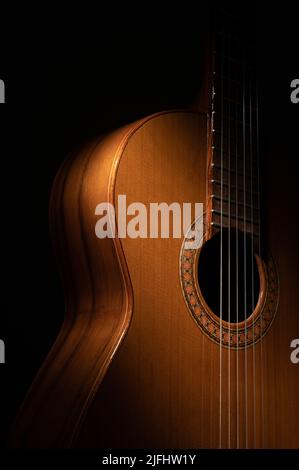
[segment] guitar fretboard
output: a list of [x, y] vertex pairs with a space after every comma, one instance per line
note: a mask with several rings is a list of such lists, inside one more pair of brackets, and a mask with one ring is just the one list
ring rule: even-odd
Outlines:
[[210, 212], [209, 216], [212, 232], [224, 228], [238, 228], [253, 235], [255, 242], [259, 240], [260, 226], [259, 175], [259, 132], [257, 82], [255, 62], [255, 29], [243, 19], [223, 12], [218, 12], [215, 21], [215, 34], [213, 52], [213, 81], [212, 98], [211, 143], [209, 163], [209, 204]]

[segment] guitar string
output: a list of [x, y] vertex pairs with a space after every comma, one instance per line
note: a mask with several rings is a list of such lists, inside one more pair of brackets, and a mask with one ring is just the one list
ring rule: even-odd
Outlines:
[[[260, 164], [259, 131], [259, 91], [257, 79], [256, 80], [256, 140], [257, 162], [257, 191], [258, 201], [257, 205], [258, 213], [258, 255], [261, 259], [261, 214], [260, 191], [261, 186], [260, 175]], [[261, 412], [262, 442], [262, 448], [266, 447], [265, 446], [265, 423], [264, 400], [264, 368], [263, 345], [263, 337], [261, 337], [260, 342], [260, 377], [261, 399]], [[261, 328], [263, 323], [263, 314], [261, 311]], [[262, 330], [260, 328], [260, 334], [262, 334]]]
[[223, 342], [222, 334], [223, 332], [222, 323], [223, 311], [222, 313], [223, 303], [223, 298], [222, 296], [223, 292], [222, 288], [223, 278], [222, 279], [223, 274], [222, 270], [223, 246], [222, 247], [223, 239], [223, 142], [224, 138], [223, 134], [224, 106], [224, 99], [223, 95], [224, 89], [223, 77], [224, 61], [224, 44], [222, 39], [222, 43], [221, 64], [221, 175], [220, 179], [221, 183], [221, 194], [220, 201], [221, 199], [220, 232], [220, 353], [219, 351], [220, 356], [219, 360], [220, 364], [220, 385], [219, 422], [219, 444], [220, 450], [222, 447], [222, 348]]
[[[250, 81], [249, 85], [250, 89], [249, 96], [250, 96], [249, 105], [249, 112], [250, 114], [249, 118], [250, 132], [250, 162], [251, 184], [251, 225], [251, 293], [252, 291], [251, 300], [251, 312], [254, 312], [255, 296], [254, 269], [254, 224], [253, 201], [253, 146], [252, 123], [252, 77], [250, 77]], [[254, 448], [256, 448], [256, 365], [255, 342], [255, 329], [254, 322], [252, 327], [253, 343], [252, 348], [253, 368], [253, 379], [252, 383], [253, 387], [253, 428], [254, 444]]]
[[[235, 196], [236, 202], [236, 267], [236, 330], [237, 345], [236, 350], [236, 398], [237, 414], [236, 412], [237, 420], [236, 426], [237, 442], [237, 448], [239, 448], [240, 442], [239, 430], [240, 426], [239, 407], [239, 325], [238, 327], [239, 319], [239, 270], [238, 272], [239, 264], [238, 260], [239, 242], [239, 202], [238, 193], [239, 189], [238, 184], [238, 154], [239, 150], [238, 139], [239, 135], [238, 122], [239, 117], [238, 106], [238, 99], [236, 99], [236, 114], [235, 131], [236, 135], [235, 150], [235, 156], [236, 188]], [[239, 98], [239, 96], [236, 97]]]
[[244, 308], [245, 330], [244, 332], [245, 336], [245, 349], [244, 353], [245, 369], [244, 373], [245, 401], [245, 448], [248, 448], [248, 396], [247, 394], [248, 370], [247, 343], [247, 321], [246, 317], [247, 295], [247, 276], [246, 243], [246, 137], [247, 139], [246, 132], [246, 77], [245, 70], [246, 66], [244, 61], [243, 63], [243, 248], [244, 278]]
[[[239, 111], [238, 103], [240, 102], [242, 96], [239, 89], [236, 87], [235, 99], [236, 97], [235, 114], [236, 118], [235, 125], [235, 133], [236, 137], [235, 146], [235, 166], [236, 182], [235, 195], [236, 205], [235, 203], [236, 211], [236, 226], [235, 230], [236, 240], [236, 249], [235, 251], [236, 259], [236, 332], [237, 343], [236, 350], [236, 421], [236, 447], [240, 449], [240, 395], [239, 380], [240, 376], [239, 337], [239, 297], [239, 242], [239, 204], [240, 206], [239, 197], [239, 163], [240, 165], [239, 151], [242, 150], [242, 139], [239, 133], [239, 126], [238, 124], [241, 117]], [[241, 50], [240, 43], [239, 45], [239, 54]]]
[[[228, 338], [230, 342], [231, 333], [230, 329], [231, 315], [231, 300], [230, 296], [231, 282], [231, 258], [230, 247], [231, 239], [230, 235], [231, 223], [231, 174], [230, 176], [231, 168], [231, 157], [230, 153], [231, 149], [231, 115], [231, 95], [230, 76], [231, 72], [230, 61], [228, 61], [227, 72], [228, 79], [227, 81], [228, 91], [227, 89], [228, 99], [228, 146], [227, 150], [228, 160], [228, 173], [227, 171], [228, 179], [227, 183], [228, 185]], [[231, 446], [231, 350], [229, 346], [228, 351], [228, 448], [232, 447]], [[229, 58], [231, 51], [229, 33], [227, 36], [227, 55]]]

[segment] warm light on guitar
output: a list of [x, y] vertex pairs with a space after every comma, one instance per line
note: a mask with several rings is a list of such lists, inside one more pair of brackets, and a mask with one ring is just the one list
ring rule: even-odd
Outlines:
[[[53, 184], [50, 205], [50, 228], [65, 295], [65, 320], [55, 342], [22, 405], [12, 433], [12, 447], [43, 448], [168, 449], [245, 449], [298, 447], [299, 383], [299, 339], [292, 339], [299, 331], [298, 300], [298, 265], [293, 254], [298, 252], [296, 233], [288, 228], [295, 215], [282, 198], [281, 186], [289, 186], [287, 172], [281, 163], [275, 171], [275, 157], [267, 149], [263, 135], [264, 116], [256, 57], [255, 15], [221, 7], [212, 12], [205, 23], [210, 24], [205, 46], [199, 55], [201, 75], [198, 85], [199, 95], [189, 109], [163, 111], [141, 118], [92, 141], [63, 162]], [[299, 103], [299, 78], [283, 89], [283, 101], [296, 112], [289, 100]], [[108, 464], [114, 455], [109, 453]]]

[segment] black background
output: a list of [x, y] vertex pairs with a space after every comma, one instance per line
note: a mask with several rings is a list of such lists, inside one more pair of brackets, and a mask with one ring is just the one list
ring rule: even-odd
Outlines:
[[[19, 10], [0, 20], [3, 24], [0, 51], [0, 76], [6, 83], [6, 104], [0, 107], [1, 198], [1, 313], [0, 336], [6, 343], [6, 364], [0, 366], [1, 393], [0, 405], [2, 441], [4, 445], [7, 430], [30, 383], [55, 338], [63, 317], [63, 296], [52, 252], [48, 229], [48, 203], [51, 184], [61, 162], [71, 150], [89, 138], [156, 111], [173, 108], [188, 107], [198, 90], [201, 82], [200, 64], [202, 37], [205, 19], [204, 2], [197, 2], [196, 8], [191, 2], [176, 6], [170, 4], [164, 11], [153, 4], [145, 4], [122, 12], [116, 4], [113, 12], [104, 9], [64, 12], [37, 11], [24, 13]], [[290, 81], [299, 76], [298, 44], [299, 36], [296, 2], [260, 2], [257, 8], [257, 37], [259, 74], [261, 79], [263, 131], [266, 164], [277, 168], [278, 191], [284, 204], [288, 205], [294, 218], [291, 230], [298, 230], [297, 202], [298, 170], [297, 172], [299, 105], [290, 103]], [[256, 5], [252, 2], [249, 7], [252, 12]], [[279, 184], [282, 175], [284, 183]]]

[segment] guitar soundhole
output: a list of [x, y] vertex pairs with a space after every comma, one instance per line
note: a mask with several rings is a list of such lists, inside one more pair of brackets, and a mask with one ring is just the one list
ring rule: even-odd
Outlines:
[[204, 244], [201, 250], [198, 262], [198, 281], [204, 299], [214, 314], [226, 321], [232, 323], [242, 322], [248, 318], [253, 312], [258, 300], [260, 288], [259, 272], [253, 250], [250, 236], [240, 231], [223, 229], [222, 236], [220, 231]]

